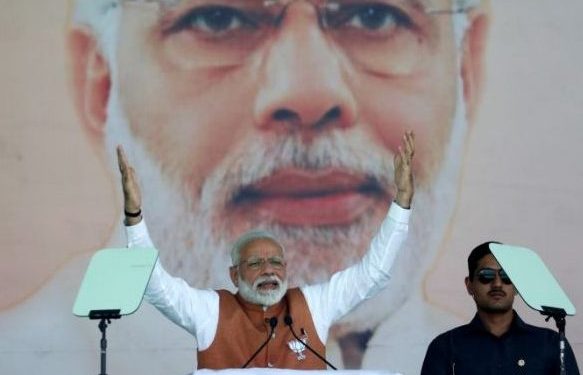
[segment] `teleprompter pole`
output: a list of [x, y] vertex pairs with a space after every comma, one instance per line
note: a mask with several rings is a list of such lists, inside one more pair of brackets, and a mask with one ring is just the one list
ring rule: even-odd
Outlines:
[[108, 324], [111, 324], [111, 319], [120, 319], [121, 317], [119, 308], [116, 310], [91, 310], [89, 316], [90, 319], [95, 320], [100, 320], [98, 327], [101, 333], [102, 333], [100, 343], [100, 371], [99, 375], [107, 375], [106, 371], [107, 353], [107, 343], [106, 332]]
[[545, 320], [546, 322], [552, 318], [554, 319], [559, 333], [559, 345], [560, 367], [560, 375], [566, 375], [565, 354], [566, 339], [565, 338], [566, 316], [566, 312], [564, 309], [545, 306], [541, 306], [543, 310], [541, 314], [547, 316]]

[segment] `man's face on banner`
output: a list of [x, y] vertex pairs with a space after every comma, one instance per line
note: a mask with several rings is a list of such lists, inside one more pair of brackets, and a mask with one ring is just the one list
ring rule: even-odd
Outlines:
[[123, 2], [114, 59], [110, 63], [111, 81], [106, 132], [109, 149], [120, 142], [133, 151], [132, 161], [143, 182], [145, 210], [154, 240], [162, 250], [167, 268], [198, 286], [228, 286], [229, 244], [247, 230], [259, 227], [272, 230], [286, 247], [290, 283], [317, 282], [361, 258], [392, 200], [392, 157], [406, 129], [416, 132], [417, 151], [415, 172], [417, 186], [415, 226], [423, 226], [411, 240], [411, 258], [426, 257], [424, 242], [439, 239], [442, 233], [426, 233], [427, 228], [443, 228], [435, 222], [448, 219], [457, 180], [460, 154], [466, 129], [464, 101], [472, 91], [467, 78], [473, 66], [463, 59], [461, 68], [452, 18], [467, 16], [428, 11], [453, 9], [449, 1], [390, 0], [302, 1], [267, 2], [252, 0], [187, 0], [181, 1]]

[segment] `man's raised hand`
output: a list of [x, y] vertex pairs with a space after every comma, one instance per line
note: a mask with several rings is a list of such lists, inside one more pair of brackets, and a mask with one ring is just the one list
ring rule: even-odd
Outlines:
[[414, 192], [414, 184], [412, 170], [412, 162], [415, 150], [414, 139], [414, 135], [412, 131], [407, 131], [403, 137], [402, 142], [394, 158], [394, 177], [397, 190], [395, 201], [400, 206], [404, 208], [410, 208], [411, 203]]
[[129, 163], [122, 146], [118, 144], [117, 151], [118, 164], [121, 176], [122, 188], [124, 199], [124, 205], [125, 221], [126, 225], [135, 225], [141, 221], [141, 193], [134, 170]]

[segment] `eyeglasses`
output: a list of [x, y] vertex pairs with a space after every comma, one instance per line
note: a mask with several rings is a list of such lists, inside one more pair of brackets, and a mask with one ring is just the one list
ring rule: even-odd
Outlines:
[[483, 284], [488, 284], [495, 280], [497, 273], [504, 284], [508, 285], [512, 284], [512, 282], [504, 270], [502, 269], [483, 268], [477, 272], [477, 277], [479, 282]]
[[246, 264], [249, 269], [253, 270], [257, 270], [262, 269], [264, 265], [269, 264], [272, 268], [280, 270], [284, 268], [286, 264], [283, 258], [276, 256], [274, 257], [264, 258], [260, 258], [252, 257], [246, 260], [240, 261], [239, 265]]
[[[435, 46], [436, 31], [430, 16], [438, 14], [451, 14], [467, 12], [468, 8], [452, 9], [431, 9], [420, 4], [427, 2], [419, 0], [119, 0], [125, 4], [140, 5], [154, 8], [160, 12], [159, 20], [160, 38], [164, 51], [172, 62], [185, 69], [237, 66], [260, 54], [276, 39], [279, 29], [285, 27], [285, 19], [292, 6], [313, 6], [316, 10], [317, 27], [324, 33], [326, 42], [333, 50], [348, 56], [353, 63], [369, 71], [380, 74], [401, 75], [410, 73], [426, 63]], [[313, 40], [314, 34], [304, 29], [301, 40], [307, 47], [321, 48]]]

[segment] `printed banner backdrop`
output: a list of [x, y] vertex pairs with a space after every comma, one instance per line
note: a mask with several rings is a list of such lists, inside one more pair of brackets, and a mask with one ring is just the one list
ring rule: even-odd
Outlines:
[[[211, 1], [187, 1], [174, 13], [150, 2], [87, 0], [75, 5], [73, 0], [1, 2], [0, 159], [2, 170], [0, 207], [5, 217], [0, 228], [0, 373], [78, 374], [99, 371], [99, 333], [96, 322], [74, 317], [71, 308], [91, 254], [100, 247], [125, 247], [118, 173], [113, 146], [123, 143], [144, 190], [144, 212], [165, 268], [197, 287], [231, 287], [227, 272], [229, 244], [241, 233], [255, 226], [270, 229], [285, 242], [292, 283], [316, 282], [360, 259], [392, 200], [392, 155], [405, 129], [415, 130], [417, 143], [415, 173], [417, 185], [409, 240], [396, 262], [391, 287], [347, 316], [333, 329], [327, 346], [331, 363], [417, 374], [429, 341], [440, 332], [470, 320], [476, 309], [464, 286], [467, 253], [477, 244], [492, 239], [537, 250], [578, 308], [583, 306], [580, 242], [583, 178], [580, 164], [583, 111], [583, 39], [578, 20], [583, 4], [577, 0], [491, 1], [466, 14], [426, 13], [400, 8], [403, 3], [390, 1], [373, 17], [353, 15], [353, 24], [321, 33], [312, 8], [301, 2], [291, 5], [277, 31], [231, 15], [214, 18], [192, 10]], [[109, 329], [108, 368], [109, 373], [186, 374], [196, 367], [196, 342], [145, 302], [137, 313], [113, 322]], [[579, 360], [583, 358], [583, 319], [578, 315], [567, 319], [567, 336]], [[529, 323], [555, 328], [517, 299], [515, 308]], [[384, 34], [381, 41], [358, 33], [363, 26]], [[449, 1], [434, 0], [435, 11], [448, 8]], [[202, 34], [214, 31], [213, 39]]]

